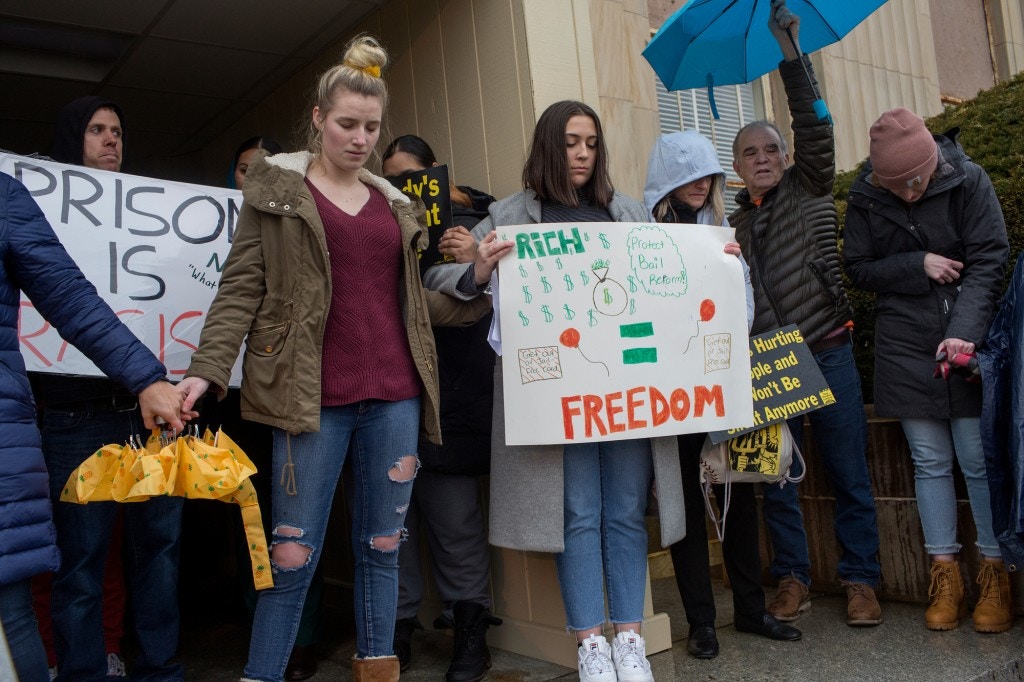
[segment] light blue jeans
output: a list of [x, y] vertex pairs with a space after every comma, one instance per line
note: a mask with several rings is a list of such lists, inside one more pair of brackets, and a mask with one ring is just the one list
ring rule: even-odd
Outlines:
[[613, 623], [642, 622], [646, 579], [647, 555], [647, 535], [644, 515], [652, 479], [652, 459], [649, 439], [565, 445], [563, 458], [564, 482], [564, 551], [555, 555], [557, 572], [566, 612], [568, 629], [574, 631], [586, 630], [605, 623], [605, 587], [607, 591], [608, 612]]
[[909, 444], [915, 468], [915, 484], [918, 507], [925, 538], [925, 547], [930, 555], [957, 554], [962, 547], [957, 541], [957, 503], [954, 489], [953, 460], [955, 454], [965, 480], [972, 513], [977, 529], [977, 545], [983, 556], [996, 558], [1002, 556], [992, 528], [992, 516], [979, 418], [958, 418], [954, 419], [900, 419]]
[[[351, 454], [354, 485], [352, 545], [355, 558], [354, 601], [357, 656], [362, 657], [391, 656], [398, 591], [398, 550], [377, 550], [374, 543], [405, 532], [404, 523], [416, 470], [420, 405], [418, 398], [395, 402], [369, 400], [345, 406], [321, 408], [321, 432], [290, 434], [275, 428], [273, 460], [275, 481], [290, 458], [294, 466], [296, 494], [290, 495], [283, 485], [275, 485], [273, 492], [273, 534], [271, 550], [274, 586], [260, 593], [255, 614], [245, 678], [273, 682], [282, 680], [299, 625], [306, 593], [320, 556], [335, 491], [346, 457]], [[276, 545], [296, 541], [311, 550], [307, 563], [297, 568], [278, 567], [273, 554]]]

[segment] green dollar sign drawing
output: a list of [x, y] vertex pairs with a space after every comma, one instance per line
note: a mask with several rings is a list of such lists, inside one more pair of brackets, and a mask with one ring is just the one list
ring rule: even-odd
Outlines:
[[588, 309], [588, 326], [592, 327], [597, 326], [598, 322], [597, 318], [593, 309]]
[[551, 286], [546, 277], [542, 276], [540, 280], [542, 284], [544, 293], [550, 293], [553, 287]]
[[518, 267], [521, 277], [525, 278], [528, 274], [525, 268], [521, 263]]
[[574, 319], [576, 315], [575, 311], [570, 308], [568, 304], [564, 304], [563, 308], [565, 319], [570, 321]]
[[544, 269], [543, 265], [539, 261], [535, 261], [535, 264], [538, 272], [542, 272]]
[[548, 324], [553, 321], [553, 315], [550, 311], [548, 305], [541, 305], [541, 310], [544, 315], [545, 320]]
[[630, 293], [636, 293], [638, 289], [635, 278], [632, 276], [628, 276], [628, 279], [630, 287]]
[[567, 291], [572, 291], [574, 288], [574, 284], [572, 280], [571, 275], [567, 274], [563, 277], [565, 282]]
[[613, 300], [611, 296], [607, 287], [603, 288], [603, 295], [605, 305], [611, 304]]
[[580, 273], [581, 278], [583, 286], [586, 286], [589, 282], [589, 277], [586, 273], [585, 271], [581, 270]]
[[562, 270], [563, 268], [563, 264], [560, 258], [556, 258], [556, 265], [558, 270]]
[[602, 245], [605, 249], [610, 249], [610, 243], [604, 233], [599, 233], [598, 237], [601, 241]]
[[524, 297], [524, 301], [527, 305], [532, 302], [533, 296], [529, 290], [529, 286], [523, 285], [522, 290]]
[[519, 311], [518, 314], [520, 321], [521, 319], [522, 325], [523, 327], [529, 326], [529, 320], [525, 314], [521, 311]]
[[636, 310], [636, 300], [634, 299], [630, 299], [629, 309], [629, 313], [632, 315], [635, 314]]

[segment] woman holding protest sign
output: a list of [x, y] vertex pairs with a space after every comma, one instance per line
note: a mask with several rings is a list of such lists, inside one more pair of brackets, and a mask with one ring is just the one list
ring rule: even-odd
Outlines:
[[[712, 143], [694, 130], [663, 134], [656, 142], [649, 159], [644, 200], [654, 219], [660, 223], [699, 224], [728, 226], [724, 208], [725, 175]], [[704, 504], [700, 478], [700, 456], [706, 433], [678, 435], [679, 454], [686, 514], [686, 536], [670, 547], [678, 587], [690, 629], [687, 647], [689, 654], [697, 658], [709, 659], [718, 656], [719, 647], [715, 631], [716, 612], [709, 568], [709, 557]], [[801, 637], [800, 631], [777, 621], [765, 611], [765, 596], [761, 583], [756, 500], [752, 483], [732, 483], [729, 507], [731, 522], [722, 542], [723, 557], [732, 588], [736, 629], [780, 640], [795, 640]], [[754, 302], [748, 267], [744, 261], [748, 329], [753, 320]], [[723, 486], [715, 486], [715, 496], [723, 516], [725, 496]], [[741, 258], [739, 244], [729, 243], [725, 250]]]
[[[489, 472], [494, 354], [486, 339], [491, 319], [489, 314], [470, 327], [435, 327], [433, 331], [438, 354], [442, 445], [436, 445], [421, 437], [419, 447], [421, 465], [407, 517], [408, 540], [400, 550], [399, 596], [394, 646], [403, 670], [410, 665], [412, 632], [421, 627], [417, 615], [423, 592], [419, 545], [421, 526], [429, 545], [434, 579], [445, 610], [434, 626], [455, 629], [452, 660], [445, 677], [450, 682], [469, 682], [480, 679], [491, 665], [485, 637], [488, 626], [502, 622], [491, 615], [489, 550], [480, 497], [480, 475]], [[471, 263], [476, 254], [476, 242], [468, 231], [484, 218], [494, 198], [473, 188], [450, 186], [453, 225], [443, 231], [452, 245], [438, 248], [438, 234], [429, 234], [430, 246], [419, 255], [421, 272], [439, 262]], [[414, 135], [404, 135], [389, 143], [383, 154], [382, 171], [386, 177], [401, 186], [399, 179], [438, 165], [434, 152], [424, 140]]]
[[[653, 680], [640, 631], [646, 582], [647, 536], [644, 516], [653, 477], [665, 491], [680, 488], [675, 438], [622, 440], [564, 445], [508, 446], [505, 442], [500, 362], [496, 371], [494, 426], [492, 436], [490, 540], [493, 544], [514, 549], [553, 552], [569, 627], [579, 643], [578, 669], [582, 681]], [[640, 203], [614, 191], [609, 175], [607, 149], [598, 114], [584, 102], [562, 101], [550, 105], [538, 120], [523, 174], [524, 191], [490, 205], [489, 216], [472, 230], [475, 237], [482, 240], [499, 226], [559, 222], [635, 222], [647, 220], [647, 212]], [[468, 298], [487, 287], [491, 274], [475, 266], [444, 265], [433, 268], [424, 275], [428, 286]], [[682, 508], [677, 495], [665, 495], [659, 501], [663, 545], [679, 539], [683, 532]], [[611, 645], [604, 638], [605, 592], [616, 635]]]
[[[437, 364], [430, 324], [471, 324], [489, 308], [489, 300], [467, 305], [421, 287], [416, 253], [423, 240], [422, 211], [397, 189], [363, 168], [378, 141], [388, 91], [381, 74], [389, 58], [377, 41], [364, 35], [348, 43], [342, 62], [324, 72], [315, 89], [306, 151], [260, 158], [247, 171], [238, 230], [189, 371], [180, 385], [186, 411], [212, 386], [222, 394], [243, 339], [242, 417], [274, 426], [274, 468], [285, 484], [274, 487], [271, 560], [275, 586], [259, 595], [245, 678], [281, 681], [296, 634], [303, 601], [321, 553], [334, 493], [344, 462], [351, 453], [355, 491], [351, 539], [355, 560], [356, 655], [353, 660], [353, 680], [398, 680], [400, 664], [392, 652], [398, 581], [398, 550], [417, 466], [417, 439], [421, 423], [431, 440], [439, 440]], [[487, 273], [509, 246], [492, 240], [474, 265]]]

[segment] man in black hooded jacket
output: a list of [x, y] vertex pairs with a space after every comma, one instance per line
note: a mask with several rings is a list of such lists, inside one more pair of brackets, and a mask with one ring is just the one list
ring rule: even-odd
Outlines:
[[[59, 502], [61, 490], [72, 471], [104, 444], [125, 442], [130, 434], [144, 433], [136, 397], [110, 379], [52, 374], [32, 374], [31, 380], [40, 416], [43, 450], [49, 474], [58, 546], [62, 555], [61, 567], [52, 580], [51, 611], [59, 680], [88, 681], [126, 676], [125, 666], [112, 642], [105, 642], [104, 571], [119, 511], [123, 511], [123, 538], [127, 549], [123, 576], [131, 593], [132, 619], [140, 653], [132, 668], [132, 675], [151, 680], [184, 680], [182, 667], [172, 661], [177, 649], [179, 622], [177, 587], [182, 498], [167, 496], [132, 504], [97, 502], [81, 505]], [[125, 115], [116, 103], [95, 95], [75, 99], [60, 111], [55, 129], [51, 157], [58, 162], [115, 172], [121, 169], [125, 131]]]

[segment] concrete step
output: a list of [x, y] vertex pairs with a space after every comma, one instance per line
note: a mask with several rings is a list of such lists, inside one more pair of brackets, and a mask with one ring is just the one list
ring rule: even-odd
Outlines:
[[[679, 680], [752, 681], [901, 681], [958, 682], [968, 680], [1000, 682], [1024, 680], [1024, 622], [1020, 619], [1008, 633], [989, 635], [975, 633], [968, 618], [956, 631], [931, 633], [923, 625], [923, 606], [889, 601], [883, 604], [885, 624], [870, 628], [852, 628], [845, 625], [845, 598], [833, 595], [814, 595], [811, 608], [794, 624], [805, 633], [802, 641], [790, 643], [776, 642], [736, 631], [732, 626], [731, 592], [715, 583], [721, 656], [711, 661], [697, 661], [686, 654], [687, 625], [673, 578], [652, 581], [655, 610], [667, 612], [672, 620], [672, 649], [649, 657], [656, 681], [663, 682]], [[222, 682], [240, 677], [248, 645], [248, 631], [236, 625], [217, 623], [183, 629], [180, 654], [189, 682]], [[351, 680], [349, 661], [355, 649], [351, 635], [339, 630], [351, 631], [350, 614], [332, 614], [323, 644], [320, 671], [314, 679], [320, 682]], [[486, 680], [508, 682], [577, 679], [576, 670], [493, 649], [494, 664]], [[448, 665], [451, 638], [443, 632], [426, 630], [413, 636], [414, 666], [401, 678], [408, 682], [441, 680]]]

